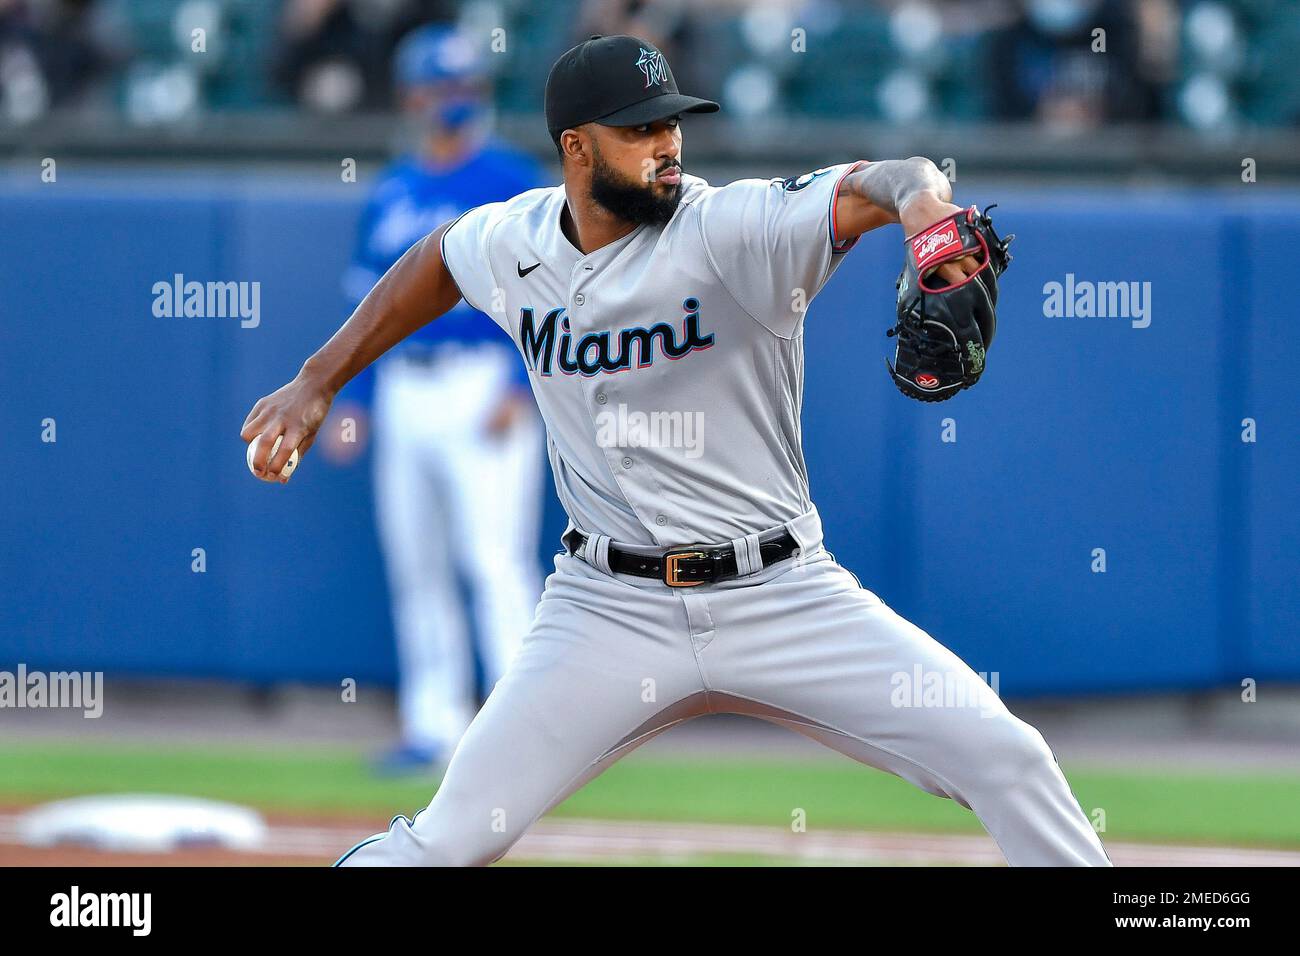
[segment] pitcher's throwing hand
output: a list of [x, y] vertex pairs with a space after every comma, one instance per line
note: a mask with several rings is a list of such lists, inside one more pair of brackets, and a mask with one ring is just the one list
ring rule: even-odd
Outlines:
[[252, 442], [261, 436], [249, 461], [253, 474], [265, 481], [282, 483], [288, 480], [286, 467], [295, 451], [300, 458], [310, 449], [333, 401], [333, 393], [304, 370], [294, 380], [256, 402], [241, 430], [241, 438], [246, 442]]

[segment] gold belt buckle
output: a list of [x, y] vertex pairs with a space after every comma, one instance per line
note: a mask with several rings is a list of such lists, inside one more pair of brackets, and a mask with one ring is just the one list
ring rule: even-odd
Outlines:
[[690, 581], [684, 582], [680, 580], [679, 562], [686, 559], [705, 558], [707, 554], [701, 551], [680, 551], [666, 554], [664, 558], [664, 582], [670, 587], [681, 588], [698, 586], [707, 582], [701, 581]]

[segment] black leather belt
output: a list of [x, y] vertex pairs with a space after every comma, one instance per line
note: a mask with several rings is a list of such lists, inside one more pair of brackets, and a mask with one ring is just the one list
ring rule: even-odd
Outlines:
[[[608, 550], [608, 565], [613, 572], [661, 580], [670, 587], [692, 587], [736, 576], [738, 571], [734, 547], [694, 546], [669, 550], [657, 555], [648, 556], [622, 550], [611, 545]], [[778, 537], [759, 544], [762, 567], [793, 557], [799, 546], [788, 530]], [[573, 528], [561, 539], [571, 554], [577, 555], [587, 542], [587, 535]]]

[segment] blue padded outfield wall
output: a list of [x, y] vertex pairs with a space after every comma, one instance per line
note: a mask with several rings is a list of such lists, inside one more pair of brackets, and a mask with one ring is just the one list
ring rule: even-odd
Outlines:
[[[901, 246], [897, 229], [866, 236], [815, 303], [808, 318], [804, 434], [814, 496], [826, 521], [828, 546], [868, 587], [1015, 695], [1209, 687], [1300, 678], [1300, 510], [1297, 506], [1300, 445], [1293, 371], [1300, 330], [1287, 308], [1297, 274], [1290, 236], [1300, 216], [1300, 199], [1250, 186], [1216, 193], [961, 191], [962, 202], [999, 200], [998, 227], [1018, 234], [989, 370], [980, 386], [947, 403], [923, 407], [899, 396], [883, 371]], [[312, 455], [287, 487], [261, 485], [248, 475], [238, 430], [253, 400], [283, 382], [347, 314], [340, 285], [364, 186], [315, 186], [281, 178], [85, 178], [60, 168], [60, 182], [0, 185], [0, 374], [5, 476], [0, 516], [0, 668], [101, 669], [116, 675], [219, 677], [253, 681], [393, 681], [395, 662], [365, 461], [341, 470]], [[243, 329], [238, 318], [155, 318], [152, 287], [179, 272], [187, 279], [260, 282], [260, 325]], [[1150, 320], [1045, 316], [1044, 285], [1073, 281], [1150, 283]], [[547, 570], [564, 518], [549, 499], [540, 558]], [[1242, 442], [1243, 419], [1254, 419], [1257, 441]], [[191, 571], [193, 549], [204, 549], [206, 572]], [[54, 419], [57, 441], [41, 441], [44, 420]], [[1093, 572], [1095, 549], [1105, 549], [1105, 573]]]

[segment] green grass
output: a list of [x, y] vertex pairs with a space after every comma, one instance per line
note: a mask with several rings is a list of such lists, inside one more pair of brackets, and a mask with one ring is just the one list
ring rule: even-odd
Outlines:
[[[109, 744], [30, 744], [0, 744], [0, 802], [14, 804], [75, 795], [122, 792], [190, 794], [248, 804], [269, 811], [348, 815], [373, 814], [382, 825], [395, 812], [411, 812], [429, 802], [435, 779], [391, 781], [373, 778], [359, 754], [336, 748], [257, 749], [156, 747]], [[645, 758], [623, 761], [554, 811], [560, 817], [737, 823], [787, 827], [796, 808], [805, 811], [808, 827], [949, 832], [981, 832], [974, 816], [950, 801], [930, 796], [891, 776], [842, 760], [787, 762], [772, 760], [674, 760]], [[1107, 839], [1300, 847], [1300, 775], [1217, 776], [1207, 773], [1079, 768], [1066, 772], [1085, 811], [1105, 809]]]

